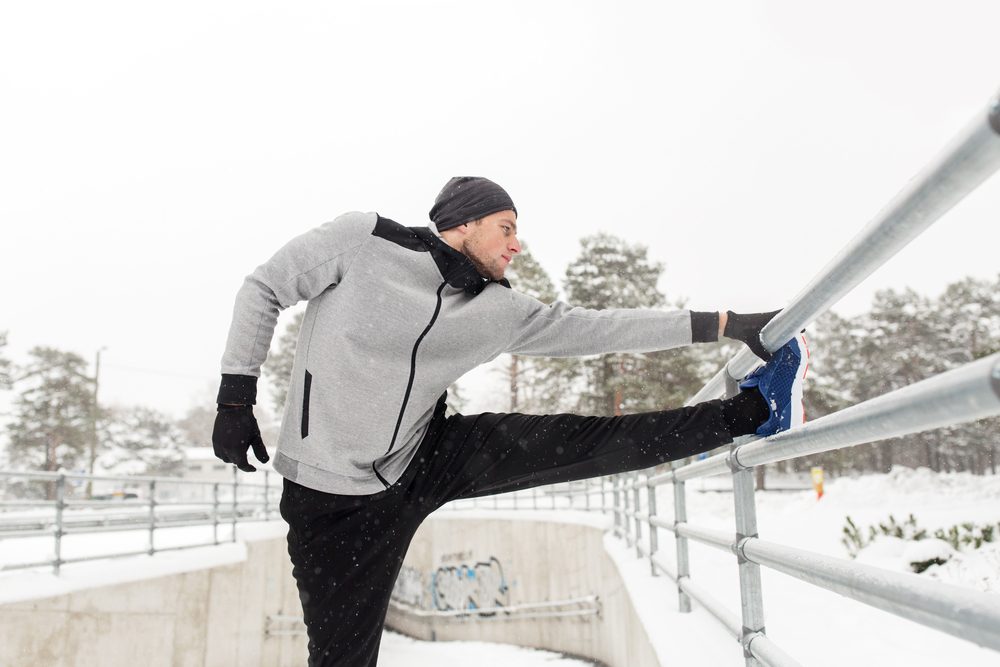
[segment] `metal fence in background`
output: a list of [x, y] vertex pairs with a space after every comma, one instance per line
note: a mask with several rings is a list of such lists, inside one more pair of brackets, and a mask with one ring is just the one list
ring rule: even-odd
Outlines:
[[[1000, 652], [1000, 597], [765, 541], [758, 534], [753, 467], [1000, 414], [1000, 354], [994, 355], [764, 439], [740, 437], [727, 452], [700, 461], [679, 465], [666, 472], [645, 471], [543, 490], [553, 508], [561, 497], [577, 508], [612, 512], [615, 533], [650, 562], [652, 575], [665, 574], [677, 583], [680, 612], [689, 612], [694, 599], [742, 644], [746, 665], [790, 666], [799, 664], [765, 634], [760, 571], [763, 566]], [[765, 347], [773, 351], [817, 318], [1000, 168], [1000, 97], [996, 97], [928, 167], [915, 177], [792, 301], [761, 333]], [[735, 515], [735, 531], [725, 532], [691, 525], [686, 516], [686, 482], [718, 473], [731, 475]], [[737, 612], [730, 610], [691, 579], [689, 539], [733, 554], [739, 571], [741, 609]], [[688, 404], [736, 394], [739, 380], [761, 362], [745, 348], [690, 400]], [[673, 484], [673, 520], [665, 520], [657, 511], [655, 488]], [[673, 533], [676, 555], [672, 563], [665, 559], [659, 541], [660, 529]], [[481, 499], [472, 506], [517, 509], [517, 498]], [[547, 504], [535, 493], [533, 505]], [[583, 508], [571, 499], [584, 497]]]
[[[277, 519], [281, 488], [280, 477], [264, 470], [262, 483], [244, 482], [234, 466], [233, 482], [200, 481], [169, 477], [110, 476], [38, 471], [0, 471], [0, 548], [7, 547], [0, 563], [0, 571], [51, 566], [58, 575], [62, 564], [108, 558], [130, 556], [219, 544], [224, 541], [235, 541], [237, 523]], [[85, 546], [86, 555], [67, 553], [67, 538], [71, 536], [133, 532], [132, 539], [120, 541], [93, 539]], [[206, 529], [203, 541], [180, 540], [180, 544], [163, 544], [170, 530], [197, 526], [211, 527], [211, 538]], [[94, 483], [111, 484], [115, 492], [88, 496], [82, 489]], [[51, 549], [41, 558], [31, 556], [39, 545], [32, 538], [51, 539]], [[28, 555], [27, 560], [10, 554], [12, 545]], [[134, 548], [136, 532], [144, 535], [142, 549]]]

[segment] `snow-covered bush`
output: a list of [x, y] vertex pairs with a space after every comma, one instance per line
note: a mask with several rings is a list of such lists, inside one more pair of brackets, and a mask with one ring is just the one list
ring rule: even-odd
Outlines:
[[943, 565], [958, 551], [979, 549], [983, 544], [993, 542], [1000, 524], [989, 524], [977, 525], [967, 522], [935, 530], [932, 538], [928, 531], [918, 526], [916, 518], [911, 513], [905, 522], [899, 523], [891, 513], [886, 521], [872, 525], [863, 530], [856, 525], [849, 515], [845, 517], [842, 541], [852, 559], [857, 559], [865, 552], [861, 560], [875, 564], [886, 558], [902, 558], [915, 573], [921, 573], [933, 565]]

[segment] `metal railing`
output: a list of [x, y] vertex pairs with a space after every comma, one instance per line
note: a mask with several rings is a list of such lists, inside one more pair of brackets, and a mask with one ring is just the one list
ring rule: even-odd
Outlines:
[[[738, 438], [727, 452], [656, 474], [651, 471], [545, 489], [555, 507], [557, 494], [571, 500], [582, 493], [586, 497], [585, 508], [612, 512], [614, 533], [650, 563], [652, 575], [665, 574], [677, 584], [680, 612], [689, 612], [693, 599], [714, 617], [742, 644], [746, 665], [799, 665], [765, 634], [760, 567], [768, 567], [809, 583], [994, 650], [1000, 650], [1000, 598], [994, 595], [765, 541], [758, 536], [753, 467], [922, 431], [1000, 415], [1000, 354], [996, 354], [762, 440], [750, 437]], [[817, 318], [1000, 168], [1000, 97], [996, 97], [927, 168], [917, 175], [792, 301], [762, 332], [763, 345], [773, 351]], [[735, 532], [726, 532], [690, 525], [686, 515], [686, 481], [717, 474], [731, 474], [735, 508]], [[739, 572], [741, 609], [735, 614], [690, 578], [688, 544], [690, 539], [734, 554]], [[737, 381], [761, 362], [745, 347], [689, 401], [688, 405], [737, 393]], [[672, 483], [675, 515], [668, 521], [657, 515], [655, 488]], [[661, 528], [674, 534], [676, 553], [674, 565], [662, 557], [657, 535]], [[595, 508], [590, 497], [597, 492], [601, 500]], [[642, 512], [642, 489], [646, 490], [645, 508]]]
[[[281, 485], [271, 481], [278, 476], [264, 470], [263, 483], [243, 482], [234, 466], [232, 482], [189, 480], [184, 478], [91, 475], [68, 472], [20, 471], [0, 471], [0, 545], [9, 540], [26, 540], [17, 544], [24, 546], [32, 538], [52, 538], [51, 558], [0, 562], [0, 571], [51, 566], [57, 575], [64, 564], [101, 559], [139, 555], [221, 544], [220, 528], [228, 528], [227, 541], [235, 541], [237, 523], [277, 519]], [[115, 532], [145, 533], [144, 548], [123, 550], [121, 545], [109, 540], [105, 551], [84, 555], [66, 555], [66, 537], [78, 535], [95, 535]], [[195, 526], [211, 526], [211, 541], [169, 545], [157, 544], [157, 531]], [[113, 484], [113, 488], [129, 490], [106, 495], [120, 499], [97, 499], [74, 493], [95, 482]], [[88, 551], [100, 546], [92, 539]], [[10, 500], [10, 495], [30, 496]], [[11, 486], [22, 486], [16, 493]]]
[[394, 600], [390, 600], [390, 606], [401, 612], [420, 618], [436, 618], [440, 620], [485, 621], [502, 621], [547, 618], [592, 617], [600, 616], [601, 610], [599, 595], [590, 595], [566, 600], [550, 601], [491, 607], [441, 610], [437, 609], [426, 609]]

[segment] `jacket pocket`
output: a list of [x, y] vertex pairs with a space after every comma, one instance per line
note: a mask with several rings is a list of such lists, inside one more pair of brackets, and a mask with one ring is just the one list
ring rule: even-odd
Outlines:
[[302, 407], [301, 438], [305, 439], [308, 435], [309, 417], [309, 412], [310, 392], [312, 376], [307, 369], [305, 373]]

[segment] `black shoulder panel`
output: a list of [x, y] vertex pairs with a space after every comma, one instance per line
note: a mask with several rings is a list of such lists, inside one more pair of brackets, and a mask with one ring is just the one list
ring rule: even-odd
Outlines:
[[385, 239], [410, 250], [421, 252], [427, 252], [429, 249], [427, 245], [417, 234], [413, 229], [405, 227], [390, 219], [378, 215], [376, 225], [372, 232], [372, 235]]

